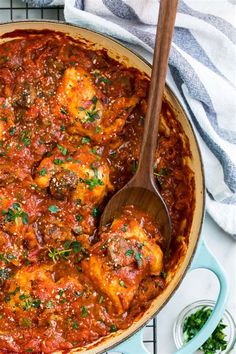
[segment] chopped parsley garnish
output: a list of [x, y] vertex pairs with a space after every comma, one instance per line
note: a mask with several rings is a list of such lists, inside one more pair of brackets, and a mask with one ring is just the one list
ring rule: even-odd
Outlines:
[[76, 201], [76, 205], [79, 206], [80, 206], [82, 201], [80, 200], [82, 199], [77, 199]]
[[108, 246], [108, 242], [107, 241], [102, 245], [101, 244], [100, 249], [103, 250], [107, 248]]
[[32, 299], [30, 295], [26, 294], [21, 294], [19, 297], [19, 299], [23, 301], [22, 305], [21, 305], [23, 310], [26, 311], [30, 310], [32, 308], [39, 308], [41, 303], [41, 300], [39, 299]]
[[61, 153], [65, 156], [67, 155], [68, 149], [58, 144], [57, 143], [57, 147]]
[[8, 294], [7, 294], [4, 299], [4, 300], [6, 303], [11, 301], [11, 296]]
[[81, 251], [82, 247], [81, 243], [78, 241], [73, 241], [70, 245], [70, 246], [72, 249], [74, 253], [79, 253]]
[[92, 106], [89, 110], [82, 107], [79, 107], [79, 110], [85, 112], [85, 116], [82, 121], [83, 121], [83, 123], [89, 122], [93, 123], [95, 120], [100, 118], [98, 112], [100, 112], [96, 109], [97, 97], [95, 96], [93, 96], [91, 100], [92, 104]]
[[68, 240], [64, 242], [64, 249], [68, 249], [67, 250], [69, 249], [72, 242], [73, 241]]
[[160, 273], [161, 277], [165, 279], [166, 278], [168, 273], [165, 271], [163, 271]]
[[53, 161], [55, 165], [60, 165], [64, 163], [64, 161], [60, 159], [56, 158], [57, 159], [53, 159], [55, 160]]
[[30, 138], [25, 138], [23, 141], [23, 142], [26, 147], [29, 146], [31, 141], [30, 142]]
[[7, 293], [4, 300], [6, 301], [4, 302], [9, 302], [11, 300], [11, 296], [15, 296], [20, 290], [20, 287], [16, 287], [15, 290]]
[[48, 173], [47, 172], [46, 168], [42, 168], [39, 173], [41, 177], [42, 176], [44, 176]]
[[93, 217], [97, 217], [101, 214], [101, 210], [97, 207], [94, 207], [92, 211], [92, 215]]
[[7, 254], [7, 256], [6, 256], [9, 260], [13, 260], [17, 258], [12, 254]]
[[65, 115], [67, 115], [68, 114], [66, 109], [62, 107], [61, 106], [60, 112]]
[[10, 262], [10, 260], [13, 260], [17, 258], [12, 254], [6, 254], [6, 255], [2, 253], [0, 253], [0, 260], [4, 262], [5, 264], [9, 264]]
[[2, 215], [5, 216], [5, 220], [6, 222], [10, 222], [15, 221], [16, 224], [18, 224], [18, 218], [22, 218], [21, 219], [24, 225], [28, 224], [28, 214], [22, 210], [20, 204], [18, 203], [13, 203], [11, 208], [10, 208], [7, 210], [2, 210]]
[[98, 178], [98, 172], [97, 168], [95, 168], [91, 163], [91, 166], [90, 166], [94, 173], [94, 177], [89, 179], [80, 179], [80, 181], [86, 183], [88, 185], [89, 189], [89, 190], [93, 190], [96, 186], [103, 185], [104, 185], [104, 184], [102, 180]]
[[23, 256], [25, 261], [25, 264], [29, 266], [30, 264], [31, 266], [31, 263], [29, 259], [28, 258], [28, 253], [25, 249], [23, 252]]
[[97, 126], [96, 125], [95, 131], [96, 133], [100, 133], [101, 131], [101, 127]]
[[132, 161], [131, 168], [132, 175], [133, 174], [135, 174], [137, 170], [138, 164], [138, 163], [136, 160]]
[[91, 151], [93, 154], [98, 155], [98, 152], [96, 148], [92, 148]]
[[86, 318], [88, 314], [88, 309], [84, 306], [82, 306], [81, 311], [82, 318]]
[[29, 300], [25, 300], [22, 306], [22, 307], [24, 311], [29, 311], [27, 310], [31, 309], [31, 301]]
[[[199, 332], [206, 322], [212, 313], [212, 309], [208, 308], [206, 305], [201, 308], [189, 316], [185, 318], [183, 328], [184, 341], [186, 343], [192, 339]], [[227, 327], [221, 320], [216, 328], [212, 334], [207, 340], [199, 349], [205, 354], [214, 354], [219, 352], [223, 352], [227, 347], [226, 335], [223, 330]]]
[[138, 252], [136, 253], [135, 254], [135, 260], [137, 261], [139, 269], [140, 268], [142, 267], [142, 254]]
[[71, 249], [50, 249], [48, 255], [53, 261], [55, 264], [57, 260], [61, 257], [64, 259], [68, 259], [67, 258], [70, 254]]
[[163, 176], [165, 176], [169, 174], [170, 173], [170, 169], [166, 167], [162, 168], [157, 172], [154, 172], [154, 175], [158, 177]]
[[123, 280], [120, 280], [119, 282], [120, 286], [126, 288], [126, 286]]
[[61, 132], [64, 132], [66, 128], [64, 128], [66, 127], [62, 125], [60, 128]]
[[20, 291], [20, 287], [19, 286], [15, 288], [16, 289], [8, 294], [10, 294], [14, 296]]
[[86, 121], [91, 122], [91, 123], [95, 121], [97, 119], [99, 119], [98, 110], [94, 110], [90, 111], [86, 110]]
[[84, 293], [84, 291], [78, 292], [80, 291], [75, 291], [75, 295], [79, 297], [82, 297]]
[[124, 224], [122, 228], [121, 229], [122, 232], [126, 232], [127, 230], [128, 224]]
[[131, 249], [130, 249], [126, 251], [125, 255], [129, 257], [134, 254], [134, 251]]
[[77, 322], [73, 322], [72, 324], [72, 328], [75, 330], [76, 330], [80, 327], [79, 326]]
[[23, 211], [21, 214], [21, 219], [24, 225], [27, 225], [29, 221], [29, 219], [28, 214]]
[[60, 289], [58, 292], [58, 293], [60, 297], [64, 294], [64, 290]]
[[81, 226], [77, 226], [79, 227], [75, 227], [73, 230], [73, 231], [76, 235], [81, 234], [83, 230]]
[[27, 318], [23, 318], [22, 321], [22, 325], [25, 327], [31, 327], [32, 323], [32, 321], [31, 320]]
[[49, 309], [53, 308], [54, 304], [53, 306], [53, 301], [51, 300], [49, 300], [46, 305], [46, 308]]
[[93, 96], [91, 100], [94, 105], [96, 105], [97, 101], [98, 100], [96, 96]]
[[102, 180], [95, 177], [91, 179], [86, 179], [85, 182], [89, 187], [89, 190], [93, 190], [96, 186], [103, 185], [104, 185], [103, 181]]
[[76, 221], [80, 222], [83, 218], [84, 217], [80, 214], [77, 214], [75, 217]]
[[2, 262], [3, 260], [5, 264], [8, 264], [9, 262], [6, 258], [1, 252], [0, 255], [0, 259]]
[[30, 135], [29, 131], [27, 134], [27, 132], [23, 130], [21, 133], [21, 140], [26, 147], [28, 147], [30, 145], [31, 141], [29, 134]]
[[109, 151], [109, 156], [113, 158], [116, 156], [116, 152], [115, 151], [111, 151], [110, 153]]
[[99, 298], [98, 303], [101, 304], [102, 304], [102, 303], [104, 299], [105, 298], [101, 295]]
[[117, 326], [114, 324], [113, 323], [110, 327], [110, 332], [116, 332], [117, 330]]
[[41, 303], [40, 299], [36, 299], [32, 301], [32, 307], [34, 308], [38, 308], [39, 307]]
[[48, 208], [48, 210], [52, 213], [56, 213], [60, 211], [60, 209], [55, 205], [50, 205]]
[[55, 263], [60, 257], [65, 260], [69, 257], [71, 252], [78, 253], [82, 250], [82, 246], [80, 242], [78, 241], [73, 241], [67, 240], [69, 241], [65, 241], [64, 245], [64, 249], [50, 249], [48, 255], [53, 261]]
[[100, 81], [98, 82], [103, 82], [109, 84], [111, 84], [111, 80], [104, 76], [100, 76], [98, 80]]
[[81, 138], [81, 143], [84, 144], [89, 144], [90, 142], [90, 138], [86, 136]]
[[16, 131], [16, 127], [14, 127], [16, 126], [12, 127], [9, 129], [9, 133], [12, 137], [14, 135]]

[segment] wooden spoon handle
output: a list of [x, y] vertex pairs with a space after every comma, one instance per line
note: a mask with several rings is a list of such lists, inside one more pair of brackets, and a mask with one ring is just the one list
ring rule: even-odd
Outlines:
[[163, 93], [164, 91], [167, 67], [169, 54], [174, 27], [177, 8], [178, 0], [161, 0], [160, 5], [158, 21], [158, 34], [156, 38], [151, 79], [148, 101], [148, 107], [145, 119], [144, 127], [144, 131], [138, 169], [134, 177], [134, 184], [150, 185], [151, 179], [153, 179], [153, 169], [154, 153], [156, 148], [159, 120], [161, 110]]

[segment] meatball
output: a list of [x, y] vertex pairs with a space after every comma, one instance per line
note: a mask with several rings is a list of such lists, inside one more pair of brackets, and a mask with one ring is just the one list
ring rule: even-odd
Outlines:
[[64, 225], [62, 221], [61, 221], [56, 217], [52, 215], [45, 215], [41, 217], [40, 217], [34, 226], [36, 236], [40, 244], [46, 244], [53, 247], [57, 247], [60, 243], [66, 240], [71, 239], [71, 232], [69, 228]]
[[63, 170], [58, 172], [51, 178], [49, 186], [50, 192], [53, 197], [57, 199], [62, 200], [70, 196], [71, 192], [76, 189], [76, 188], [78, 184], [78, 178], [76, 174], [72, 171], [67, 170]]

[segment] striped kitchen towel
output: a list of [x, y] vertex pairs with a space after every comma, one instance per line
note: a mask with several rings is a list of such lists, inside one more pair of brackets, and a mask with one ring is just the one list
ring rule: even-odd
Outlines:
[[[167, 80], [187, 110], [196, 132], [202, 153], [205, 171], [207, 194], [207, 211], [218, 224], [223, 229], [236, 239], [236, 65], [236, 21], [236, 0], [206, 0], [202, 1], [190, 0], [179, 0], [178, 12], [169, 62], [169, 70]], [[159, 2], [155, 0], [65, 0], [65, 20], [104, 33], [135, 46], [136, 50], [142, 48], [149, 52], [153, 51]], [[51, 0], [44, 0], [48, 4]], [[41, 0], [35, 0], [38, 4]]]

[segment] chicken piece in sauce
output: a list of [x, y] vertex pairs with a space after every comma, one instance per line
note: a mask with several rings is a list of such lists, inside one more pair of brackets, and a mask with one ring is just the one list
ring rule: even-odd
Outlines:
[[96, 141], [104, 141], [109, 140], [121, 131], [129, 115], [140, 100], [139, 94], [134, 93], [130, 96], [125, 96], [114, 98], [105, 98], [101, 90], [95, 84], [93, 76], [87, 71], [80, 67], [75, 68], [71, 67], [66, 70], [63, 77], [61, 85], [58, 90], [58, 103], [65, 115], [69, 115], [71, 123], [70, 132], [74, 134], [87, 135], [92, 139]]
[[150, 217], [132, 207], [132, 214], [129, 214], [129, 208], [127, 208], [121, 216], [113, 221], [110, 227], [100, 236], [100, 240], [90, 251], [90, 258], [82, 262], [83, 271], [88, 275], [97, 289], [108, 296], [119, 314], [123, 313], [129, 308], [133, 298], [142, 280], [148, 275], [159, 275], [163, 269], [163, 253], [158, 242], [161, 238], [157, 228], [153, 238], [150, 237], [145, 229], [145, 221]]
[[64, 199], [70, 197], [74, 200], [80, 199], [82, 203], [100, 203], [108, 192], [112, 187], [109, 178], [110, 171], [108, 165], [105, 160], [92, 152], [88, 146], [84, 146], [80, 148], [73, 154], [66, 157], [57, 150], [49, 157], [43, 159], [36, 171], [35, 183], [41, 188], [48, 188], [52, 196], [57, 199]]

